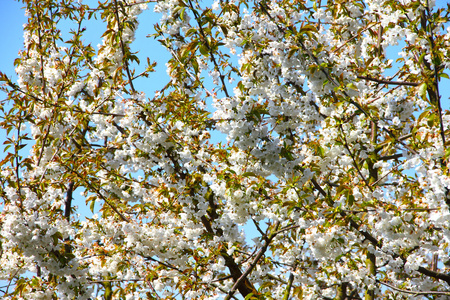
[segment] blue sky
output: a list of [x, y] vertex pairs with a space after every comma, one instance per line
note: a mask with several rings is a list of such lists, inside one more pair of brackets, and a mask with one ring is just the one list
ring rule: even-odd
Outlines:
[[[26, 18], [24, 14], [24, 10], [21, 10], [22, 4], [18, 2], [10, 0], [2, 0], [0, 4], [0, 35], [2, 38], [2, 47], [0, 47], [0, 71], [10, 76], [14, 75], [14, 70], [15, 68], [13, 64], [15, 58], [17, 58], [19, 49], [21, 49], [23, 45], [23, 24], [26, 23]], [[3, 93], [1, 99], [4, 99]]]

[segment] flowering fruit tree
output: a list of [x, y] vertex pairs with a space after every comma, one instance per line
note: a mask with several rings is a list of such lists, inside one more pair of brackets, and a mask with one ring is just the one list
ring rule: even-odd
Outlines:
[[[450, 7], [436, 6], [432, 0], [225, 0], [212, 3], [192, 0], [107, 0], [101, 1], [23, 0], [28, 20], [24, 27], [24, 46], [15, 62], [17, 82], [1, 72], [2, 89], [8, 97], [0, 106], [2, 132], [6, 137], [1, 164], [0, 189], [1, 296], [8, 299], [449, 299], [450, 280], [450, 115], [445, 83], [450, 65]], [[140, 19], [154, 16], [160, 18], [149, 31], [171, 58], [161, 64], [156, 50], [135, 52], [133, 43]], [[84, 39], [94, 19], [105, 27], [100, 46], [94, 47]], [[170, 79], [163, 83], [153, 74], [164, 64]], [[79, 203], [85, 203], [91, 210], [81, 211]]]

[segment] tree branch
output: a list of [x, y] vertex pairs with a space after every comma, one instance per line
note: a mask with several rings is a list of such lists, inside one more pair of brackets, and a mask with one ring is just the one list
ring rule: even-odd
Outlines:
[[289, 278], [287, 284], [287, 285], [283, 299], [284, 300], [289, 300], [289, 296], [291, 291], [294, 278], [294, 274], [291, 272], [289, 276]]
[[100, 190], [93, 186], [87, 179], [72, 168], [70, 168], [70, 171], [77, 175], [81, 180], [85, 182], [88, 187], [95, 191], [98, 196], [117, 214], [120, 218], [121, 219], [126, 222], [130, 222], [130, 220], [123, 215], [107, 198], [102, 195]]
[[280, 222], [276, 222], [275, 227], [275, 233], [272, 233], [267, 239], [264, 246], [260, 249], [253, 260], [250, 265], [241, 276], [235, 283], [225, 298], [225, 300], [229, 300], [233, 295], [238, 288], [238, 287], [243, 281], [248, 280], [247, 277], [256, 266], [260, 258], [263, 256], [271, 242], [276, 235], [276, 232]]
[[[433, 93], [435, 96], [438, 109], [440, 132], [441, 137], [444, 148], [445, 148], [446, 142], [445, 131], [443, 126], [442, 111], [441, 99], [439, 89], [439, 77], [438, 70], [440, 66], [436, 62], [436, 56], [434, 53], [435, 45], [434, 38], [433, 29], [430, 22], [428, 22], [428, 26], [430, 33], [430, 43], [431, 45], [430, 50], [434, 66], [433, 69], [435, 91], [430, 87], [426, 88], [429, 94]], [[426, 11], [429, 17], [430, 15], [430, 9], [427, 0]], [[441, 159], [441, 164], [444, 165], [443, 159]], [[428, 19], [425, 20], [428, 21]], [[426, 30], [426, 28], [423, 29]]]
[[122, 51], [122, 55], [124, 56], [123, 63], [125, 66], [126, 71], [128, 79], [128, 82], [130, 85], [132, 92], [135, 93], [136, 91], [133, 83], [131, 74], [129, 68], [128, 61], [125, 56], [126, 53], [125, 48], [122, 37], [123, 29], [120, 22], [120, 18], [118, 12], [118, 5], [117, 0], [114, 0], [114, 5], [115, 7], [114, 12], [116, 17], [120, 42], [121, 49]]
[[450, 292], [434, 291], [412, 291], [398, 288], [391, 284], [386, 283], [381, 281], [377, 281], [377, 282], [394, 290], [400, 292], [408, 294], [419, 295], [450, 295]]
[[393, 81], [382, 79], [378, 79], [366, 76], [357, 75], [357, 78], [375, 82], [380, 83], [391, 85], [408, 86], [419, 86], [419, 83], [412, 82], [398, 81]]
[[222, 87], [226, 97], [230, 97], [229, 93], [226, 86], [224, 79], [224, 74], [223, 76], [220, 72], [219, 66], [212, 51], [211, 46], [209, 43], [205, 33], [200, 23], [200, 17], [198, 13], [194, 8], [191, 0], [187, 0], [189, 1], [189, 6], [193, 13], [195, 17], [195, 19], [199, 27], [199, 30], [201, 35], [210, 55], [211, 59], [211, 61], [214, 65], [217, 72], [219, 72], [219, 76], [222, 84]]
[[72, 205], [73, 193], [74, 185], [74, 181], [70, 181], [68, 185], [68, 186], [66, 194], [65, 207], [64, 216], [69, 223], [70, 221], [71, 209]]

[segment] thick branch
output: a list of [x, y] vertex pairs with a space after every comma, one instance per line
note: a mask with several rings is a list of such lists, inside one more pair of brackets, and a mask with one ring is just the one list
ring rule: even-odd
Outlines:
[[65, 208], [64, 216], [69, 223], [70, 220], [71, 211], [73, 196], [74, 182], [72, 181], [70, 182], [69, 182], [66, 194], [65, 207]]
[[450, 285], [450, 275], [449, 275], [442, 273], [437, 272], [427, 269], [423, 267], [419, 267], [417, 271], [425, 275], [433, 278], [440, 279], [446, 282]]
[[348, 283], [346, 282], [342, 282], [338, 287], [337, 292], [337, 296], [336, 294], [335, 300], [344, 300], [348, 299], [347, 296], [347, 289]]
[[[221, 250], [220, 255], [225, 259], [225, 264], [229, 270], [235, 284], [232, 286], [237, 288], [243, 297], [247, 296], [249, 294], [254, 292], [255, 290], [251, 283], [250, 283], [246, 277], [244, 277], [244, 281], [241, 279], [243, 274], [239, 266], [235, 261], [225, 250]], [[212, 234], [215, 234], [210, 222], [206, 216], [201, 216], [201, 220], [207, 231]]]
[[233, 295], [240, 285], [246, 281], [248, 281], [247, 277], [252, 271], [256, 266], [261, 257], [263, 256], [270, 244], [270, 243], [276, 235], [276, 232], [279, 225], [278, 221], [275, 226], [275, 233], [271, 234], [267, 239], [267, 240], [264, 245], [258, 252], [253, 260], [250, 265], [241, 276], [235, 283], [225, 298], [225, 300], [229, 300]]
[[289, 276], [288, 282], [283, 299], [284, 300], [289, 300], [290, 293], [291, 291], [294, 278], [294, 274], [291, 272]]

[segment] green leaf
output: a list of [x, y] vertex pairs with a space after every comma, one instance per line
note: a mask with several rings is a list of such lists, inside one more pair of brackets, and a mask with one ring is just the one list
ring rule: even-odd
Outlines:
[[254, 298], [254, 294], [253, 293], [249, 293], [245, 298], [245, 300], [255, 299]]
[[425, 82], [421, 84], [417, 87], [417, 92], [420, 97], [425, 100], [426, 100], [427, 86], [427, 85]]
[[347, 199], [347, 205], [349, 206], [353, 206], [353, 205], [355, 201], [355, 199], [353, 195], [349, 195]]
[[90, 206], [89, 206], [92, 213], [94, 213], [95, 203], [95, 201], [91, 201]]
[[185, 9], [185, 7], [183, 7], [180, 11], [180, 18], [183, 22], [184, 21]]
[[447, 158], [450, 157], [450, 147], [447, 147], [445, 151], [445, 156], [443, 157]]
[[309, 24], [302, 26], [300, 30], [301, 33], [305, 33], [309, 31], [317, 32], [317, 28], [313, 25], [312, 24]]
[[437, 115], [435, 114], [431, 114], [428, 116], [427, 123], [429, 127], [434, 127], [436, 125], [437, 121]]
[[358, 91], [358, 89], [352, 81], [351, 83], [349, 83], [345, 86], [348, 86], [346, 87], [353, 90]]
[[423, 52], [420, 56], [418, 61], [420, 65], [421, 64], [423, 63], [423, 60], [425, 56], [427, 53], [428, 52]]
[[445, 73], [441, 73], [440, 75], [439, 73], [439, 77], [444, 77], [442, 78], [450, 79], [449, 75]]
[[185, 35], [187, 36], [185, 37], [188, 37], [192, 35], [197, 32], [197, 28], [191, 27], [193, 28], [191, 28], [187, 31]]
[[207, 48], [204, 44], [200, 43], [202, 44], [199, 44], [199, 49], [201, 54], [205, 56], [209, 56], [209, 53]]
[[221, 24], [220, 27], [225, 36], [227, 35], [228, 31], [227, 25], [226, 27], [225, 25]]
[[12, 153], [8, 153], [4, 159], [0, 161], [0, 166], [4, 165], [5, 163], [9, 161], [10, 158], [14, 156]]

